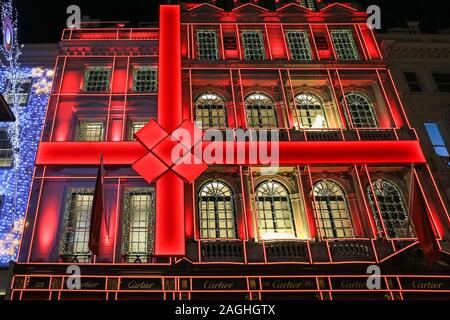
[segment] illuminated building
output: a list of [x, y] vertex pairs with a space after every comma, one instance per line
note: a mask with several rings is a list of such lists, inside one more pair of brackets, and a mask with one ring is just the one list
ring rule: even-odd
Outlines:
[[[12, 281], [11, 299], [249, 299], [409, 299], [422, 298], [443, 299], [449, 297], [448, 254], [449, 217], [429, 170], [414, 129], [410, 125], [373, 33], [366, 24], [367, 15], [343, 4], [274, 1], [271, 8], [228, 1], [223, 9], [211, 3], [181, 5], [162, 7], [159, 29], [98, 28], [64, 31], [44, 132], [39, 148], [22, 245]], [[275, 172], [259, 163], [250, 165], [249, 159], [232, 159], [232, 165], [219, 161], [205, 169], [205, 163], [184, 166], [167, 158], [167, 135], [181, 125], [189, 130], [192, 123], [201, 128], [233, 129], [226, 143], [214, 142], [228, 152], [238, 145], [234, 135], [240, 128], [254, 133], [245, 148], [263, 144], [262, 128], [276, 129], [280, 137], [279, 170]], [[98, 256], [91, 255], [88, 246], [90, 215], [99, 160], [103, 153], [105, 165], [105, 213]], [[420, 208], [441, 248], [441, 258], [430, 270], [422, 256], [408, 209], [415, 198], [424, 200]], [[82, 274], [81, 290], [69, 290], [66, 284], [68, 265], [79, 264]], [[377, 264], [383, 272], [379, 289], [370, 290], [367, 285], [367, 267]], [[409, 198], [412, 184], [420, 192]], [[201, 148], [209, 148], [205, 137]]]

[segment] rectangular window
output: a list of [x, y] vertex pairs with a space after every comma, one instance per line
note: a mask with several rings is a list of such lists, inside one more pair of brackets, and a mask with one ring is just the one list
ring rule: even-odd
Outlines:
[[153, 252], [154, 241], [153, 237], [154, 221], [154, 191], [147, 189], [143, 190], [135, 190], [126, 193], [125, 200], [125, 206], [124, 210], [125, 218], [125, 223], [123, 228], [124, 236], [124, 252], [127, 262], [148, 262], [149, 257]]
[[450, 73], [432, 73], [432, 76], [440, 92], [446, 93], [450, 93]]
[[200, 30], [196, 32], [197, 40], [198, 60], [214, 61], [219, 59], [218, 50], [218, 45], [217, 32], [213, 30]]
[[299, 60], [306, 61], [312, 60], [312, 56], [311, 49], [308, 37], [308, 33], [304, 31], [286, 31], [286, 35], [289, 47], [291, 54], [291, 59], [295, 60]]
[[26, 79], [24, 80], [19, 82], [16, 86], [16, 93], [17, 91], [16, 97], [17, 101], [14, 101], [14, 96], [10, 94], [12, 90], [12, 83], [8, 80], [6, 87], [6, 90], [4, 94], [5, 101], [10, 105], [12, 105], [16, 103], [20, 106], [25, 106], [27, 105], [29, 100], [29, 96], [31, 92], [32, 86], [32, 79]]
[[104, 123], [102, 122], [90, 121], [80, 121], [76, 137], [76, 141], [95, 142], [99, 142], [104, 140]]
[[243, 31], [242, 34], [242, 39], [244, 50], [244, 56], [245, 60], [253, 60], [251, 61], [265, 60], [266, 57], [264, 45], [263, 35], [261, 31]]
[[351, 30], [331, 30], [331, 36], [336, 52], [338, 60], [348, 61], [351, 60], [359, 60], [359, 54], [354, 40], [353, 35]]
[[152, 93], [157, 92], [158, 88], [158, 75], [156, 67], [144, 66], [134, 67], [133, 80], [133, 92], [148, 92]]
[[404, 76], [407, 82], [409, 88], [411, 92], [421, 92], [422, 90], [421, 86], [416, 73], [414, 72], [404, 72]]
[[89, 235], [91, 211], [93, 200], [93, 190], [74, 190], [70, 191], [66, 205], [62, 241], [62, 248], [61, 253], [65, 262], [89, 262], [90, 256], [90, 252], [88, 244], [89, 240]]
[[85, 72], [84, 85], [84, 91], [89, 92], [105, 92], [109, 90], [110, 86], [111, 68], [107, 67], [88, 67]]
[[144, 121], [133, 121], [131, 122], [130, 135], [130, 141], [136, 140], [134, 138], [134, 135], [144, 127], [148, 122]]
[[439, 156], [444, 157], [448, 157], [450, 156], [445, 142], [438, 125], [437, 123], [425, 123], [425, 127], [432, 143], [436, 154]]
[[10, 141], [6, 130], [0, 130], [0, 168], [8, 168], [12, 166], [13, 162], [13, 153], [11, 141]]

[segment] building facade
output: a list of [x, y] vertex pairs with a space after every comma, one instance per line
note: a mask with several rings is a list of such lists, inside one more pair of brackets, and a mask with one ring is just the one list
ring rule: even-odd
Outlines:
[[447, 29], [437, 34], [422, 34], [418, 22], [409, 22], [408, 28], [392, 29], [387, 33], [378, 35], [388, 59], [388, 64], [398, 88], [403, 101], [407, 107], [406, 111], [420, 138], [426, 156], [440, 189], [446, 198], [447, 209], [450, 199], [450, 172], [448, 147], [450, 139], [449, 132], [450, 89], [448, 85], [450, 77], [450, 35]]
[[[317, 4], [313, 1], [277, 1], [267, 8], [251, 3], [229, 2], [223, 8], [212, 3], [186, 4], [161, 7], [160, 28], [116, 28], [65, 30], [62, 36], [53, 87], [36, 164], [21, 247], [8, 295], [11, 300], [42, 299], [163, 299], [168, 300], [191, 299], [311, 299], [316, 300], [449, 298], [448, 256], [449, 216], [422, 152], [415, 130], [409, 123], [387, 65], [371, 30], [366, 26], [367, 15], [343, 4]], [[266, 129], [279, 138], [279, 159], [275, 168], [243, 159], [184, 167], [175, 161], [168, 171], [157, 166], [167, 154], [167, 145], [155, 141], [180, 125], [192, 131], [213, 128], [226, 133], [226, 142], [215, 142], [227, 152], [239, 147], [236, 136], [243, 131], [249, 134], [245, 146], [260, 146], [267, 140]], [[427, 216], [442, 253], [440, 261], [429, 269], [421, 252], [410, 212], [413, 185], [423, 203], [422, 214]], [[100, 154], [104, 155], [104, 210], [99, 255], [92, 255], [88, 246], [90, 218]], [[367, 269], [374, 264], [381, 268], [381, 285], [372, 291], [367, 286]], [[75, 266], [81, 269], [81, 287], [72, 291], [66, 282]], [[204, 135], [202, 148], [208, 148], [208, 135]]]

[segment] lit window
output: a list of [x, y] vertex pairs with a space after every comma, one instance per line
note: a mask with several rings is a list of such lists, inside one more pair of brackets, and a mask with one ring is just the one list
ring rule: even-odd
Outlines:
[[76, 138], [76, 141], [95, 142], [103, 141], [104, 139], [104, 123], [102, 122], [86, 121], [80, 121]]
[[124, 252], [127, 262], [148, 262], [149, 256], [153, 253], [154, 241], [154, 234], [153, 236], [155, 214], [154, 209], [154, 192], [150, 190], [135, 190], [126, 193], [125, 198], [124, 219], [123, 234], [124, 240], [123, 242]]
[[421, 86], [416, 73], [414, 72], [404, 72], [404, 76], [407, 82], [409, 88], [411, 92], [421, 92], [422, 90]]
[[322, 180], [315, 184], [313, 192], [315, 200], [313, 202], [313, 206], [315, 209], [316, 218], [319, 224], [318, 227], [322, 238], [354, 238], [354, 231], [351, 217], [346, 197], [342, 187], [333, 181], [327, 180]]
[[263, 35], [261, 31], [246, 31], [242, 33], [242, 39], [244, 50], [244, 56], [245, 60], [250, 60], [254, 61], [261, 60], [265, 60], [266, 56], [264, 46]]
[[148, 66], [139, 66], [134, 69], [133, 80], [133, 92], [157, 92], [158, 86], [158, 77], [157, 68]]
[[326, 118], [322, 103], [319, 98], [312, 94], [308, 93], [300, 93], [295, 98], [295, 103], [297, 112], [296, 114], [297, 120], [297, 124], [296, 124], [298, 128], [310, 128], [314, 129], [319, 128], [326, 128], [328, 127]]
[[449, 153], [445, 142], [438, 125], [437, 123], [425, 123], [425, 127], [435, 150], [435, 152], [438, 156], [445, 157], [449, 157]]
[[0, 130], [0, 168], [8, 168], [12, 166], [13, 162], [13, 154], [12, 145], [6, 130]]
[[245, 99], [245, 103], [247, 115], [248, 126], [252, 128], [271, 128], [278, 127], [277, 122], [277, 118], [274, 103], [271, 98], [264, 94], [260, 93], [255, 93], [250, 95]]
[[199, 30], [196, 35], [197, 35], [198, 60], [202, 60], [211, 61], [218, 60], [218, 45], [217, 32], [213, 30]]
[[353, 35], [351, 30], [332, 30], [331, 33], [332, 40], [336, 51], [338, 60], [342, 60], [346, 61], [351, 60], [359, 60], [359, 56], [357, 48], [354, 41]]
[[304, 31], [287, 31], [286, 34], [292, 60], [298, 60], [307, 61], [312, 60], [312, 55], [309, 41], [308, 37], [308, 33]]
[[270, 180], [262, 183], [256, 188], [256, 197], [258, 217], [258, 222], [261, 238], [264, 240], [287, 239], [292, 239], [296, 238], [296, 234], [292, 207], [291, 204], [289, 191], [281, 183]]
[[216, 94], [212, 93], [206, 93], [201, 95], [197, 98], [195, 103], [196, 107], [195, 113], [196, 125], [199, 128], [227, 128], [227, 116], [226, 112], [224, 99], [220, 96]]
[[129, 139], [132, 141], [135, 140], [134, 136], [135, 134], [146, 126], [148, 122], [142, 121], [132, 121], [131, 126], [130, 135]]
[[199, 227], [200, 237], [203, 239], [237, 239], [236, 224], [236, 217], [234, 201], [234, 194], [231, 188], [226, 183], [216, 180], [214, 180], [207, 183], [201, 187], [198, 195]]
[[[344, 97], [341, 102], [344, 110], [344, 114], [349, 124], [353, 124], [353, 127], [358, 128], [375, 128], [379, 127], [377, 118], [372, 104], [368, 98], [361, 94], [357, 92], [350, 92], [345, 95], [345, 100], [344, 102]], [[347, 104], [351, 118], [351, 122], [348, 118], [348, 114], [345, 108], [345, 101], [347, 102]]]
[[450, 93], [450, 73], [432, 73], [432, 76], [440, 92], [446, 93]]
[[108, 67], [88, 67], [85, 72], [84, 87], [85, 92], [105, 92], [109, 90], [110, 86], [111, 69]]
[[366, 190], [371, 210], [374, 216], [379, 237], [382, 237], [383, 233], [383, 227], [378, 215], [377, 204], [380, 210], [384, 226], [388, 237], [393, 238], [405, 238], [414, 236], [411, 225], [409, 222], [408, 215], [404, 199], [400, 188], [393, 183], [389, 181], [381, 179], [376, 179], [372, 184], [376, 198], [377, 203], [374, 200], [373, 194], [370, 186], [368, 186]]
[[89, 190], [72, 190], [69, 194], [65, 212], [65, 219], [62, 240], [62, 254], [65, 261], [70, 262], [88, 262], [90, 257], [90, 251], [88, 246], [91, 211], [93, 200], [93, 191]]
[[305, 7], [309, 8], [314, 11], [317, 11], [317, 5], [316, 1], [318, 0], [300, 0], [300, 4]]

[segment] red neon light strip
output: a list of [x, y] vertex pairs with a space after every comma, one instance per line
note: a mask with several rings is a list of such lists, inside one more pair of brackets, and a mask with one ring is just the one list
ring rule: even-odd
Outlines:
[[[279, 160], [277, 164], [286, 165], [315, 164], [425, 164], [426, 161], [418, 141], [339, 141], [317, 142], [279, 142]], [[42, 142], [39, 146], [36, 162], [37, 165], [76, 165], [80, 166], [91, 165], [97, 165], [99, 156], [103, 153], [105, 165], [130, 165], [143, 156], [148, 152], [139, 142]], [[236, 165], [259, 165], [258, 161], [251, 161], [248, 155], [250, 150], [257, 150], [259, 142], [204, 142], [202, 146], [204, 150], [213, 148], [222, 151], [224, 156], [222, 160], [214, 161], [206, 156], [204, 160], [209, 164], [221, 165], [225, 164]], [[226, 163], [227, 152], [234, 152], [234, 157], [232, 163]], [[241, 160], [236, 156], [238, 151], [244, 151], [245, 156]], [[267, 150], [270, 150], [270, 142]]]
[[[158, 107], [158, 123], [168, 132], [174, 131], [182, 122], [182, 95], [181, 72], [181, 40], [180, 7], [176, 5], [160, 5], [159, 69]], [[154, 251], [155, 256], [185, 256], [185, 226], [184, 203], [184, 183], [174, 172], [170, 171], [158, 180], [156, 184], [156, 194], [155, 246]]]

